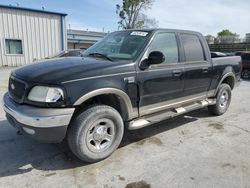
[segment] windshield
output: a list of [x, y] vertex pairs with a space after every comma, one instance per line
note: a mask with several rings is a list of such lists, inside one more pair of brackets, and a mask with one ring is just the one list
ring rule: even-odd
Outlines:
[[103, 55], [103, 57], [107, 56], [105, 57], [112, 59], [130, 60], [134, 60], [139, 54], [140, 52], [143, 48], [146, 43], [146, 42], [149, 37], [149, 32], [139, 31], [122, 31], [118, 32], [115, 32], [108, 35], [103, 39], [91, 47], [86, 50], [83, 54], [83, 56], [86, 56], [96, 54]]

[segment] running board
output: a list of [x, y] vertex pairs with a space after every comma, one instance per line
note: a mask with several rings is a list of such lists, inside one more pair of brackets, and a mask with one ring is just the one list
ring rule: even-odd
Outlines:
[[214, 99], [207, 99], [205, 100], [199, 101], [195, 103], [185, 106], [169, 110], [170, 111], [165, 111], [157, 114], [134, 120], [129, 123], [128, 128], [130, 130], [134, 130], [142, 128], [155, 123], [171, 118], [188, 112], [205, 107], [209, 105], [212, 105], [216, 103], [216, 100]]

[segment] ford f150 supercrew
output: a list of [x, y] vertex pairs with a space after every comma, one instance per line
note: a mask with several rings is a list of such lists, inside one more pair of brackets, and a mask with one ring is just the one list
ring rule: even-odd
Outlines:
[[4, 97], [4, 109], [8, 120], [15, 128], [32, 137], [41, 141], [52, 142], [60, 142], [66, 138], [69, 146], [75, 155], [83, 161], [94, 162], [104, 159], [113, 153], [121, 142], [125, 128], [132, 130], [138, 129], [175, 116], [197, 109], [205, 107], [214, 115], [220, 115], [226, 112], [231, 100], [231, 92], [240, 81], [241, 57], [226, 57], [211, 59], [209, 48], [204, 38], [200, 33], [191, 31], [164, 29], [148, 29], [146, 30], [129, 30], [114, 32], [108, 35], [103, 39], [82, 53], [81, 57], [67, 57], [48, 60], [19, 68], [10, 74], [8, 92]]

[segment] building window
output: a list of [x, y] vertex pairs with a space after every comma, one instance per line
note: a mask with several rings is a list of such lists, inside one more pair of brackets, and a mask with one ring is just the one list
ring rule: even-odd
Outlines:
[[19, 54], [23, 54], [22, 44], [22, 40], [14, 39], [5, 39], [6, 50], [6, 54], [11, 54], [15, 55]]

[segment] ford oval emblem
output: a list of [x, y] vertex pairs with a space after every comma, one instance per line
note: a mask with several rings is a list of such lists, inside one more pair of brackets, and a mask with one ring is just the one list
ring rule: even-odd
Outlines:
[[12, 82], [11, 87], [11, 89], [14, 90], [15, 88], [14, 84]]

